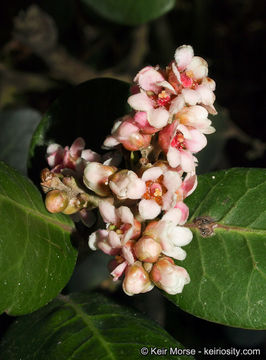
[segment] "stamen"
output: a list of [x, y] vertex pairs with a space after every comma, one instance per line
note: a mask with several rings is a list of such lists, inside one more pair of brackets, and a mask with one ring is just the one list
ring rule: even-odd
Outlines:
[[177, 150], [183, 149], [185, 148], [184, 139], [184, 137], [182, 133], [181, 132], [177, 132], [173, 139], [172, 140], [170, 145], [173, 147], [179, 149]]
[[164, 106], [168, 104], [171, 99], [170, 95], [164, 90], [162, 91], [160, 91], [162, 92], [158, 94], [157, 104], [160, 106]]
[[146, 181], [146, 191], [144, 195], [143, 196], [144, 199], [149, 200], [154, 200], [160, 205], [162, 205], [162, 197], [167, 190], [163, 184], [163, 176], [161, 175], [156, 181], [156, 182], [149, 180], [150, 181]]

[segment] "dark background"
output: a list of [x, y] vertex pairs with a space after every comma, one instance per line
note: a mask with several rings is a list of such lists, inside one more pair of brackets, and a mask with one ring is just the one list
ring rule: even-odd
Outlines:
[[[40, 1], [13, 0], [0, 5], [0, 121], [1, 125], [0, 144], [0, 159], [8, 158], [1, 144], [1, 137], [5, 137], [11, 123], [16, 125], [16, 131], [27, 132], [27, 139], [22, 150], [26, 153], [29, 139], [38, 122], [51, 103], [67, 88], [92, 78], [102, 76], [109, 76], [130, 82], [138, 70], [147, 65], [167, 65], [172, 58], [176, 47], [183, 44], [192, 44], [195, 54], [205, 58], [209, 64], [209, 74], [216, 82], [216, 102], [219, 113], [213, 120], [217, 131], [209, 140], [209, 147], [200, 154], [200, 173], [220, 169], [240, 166], [247, 167], [265, 167], [266, 135], [265, 106], [265, 2], [261, 0], [178, 0], [174, 9], [163, 16], [144, 25], [130, 26], [115, 24], [82, 7], [81, 2], [72, 0]], [[266, 349], [266, 332], [235, 329], [201, 320], [183, 312], [171, 304], [156, 292], [131, 298], [126, 297], [120, 290], [115, 288], [111, 294], [120, 301], [135, 306], [157, 320], [175, 337], [188, 348], [218, 347], [227, 348], [234, 347], [257, 348]], [[72, 280], [65, 291], [74, 291], [88, 288], [89, 279], [76, 281]], [[0, 320], [1, 336], [13, 319], [3, 314]], [[101, 280], [92, 286], [110, 290], [110, 283]], [[12, 159], [11, 164], [23, 171], [23, 166]], [[86, 262], [76, 271], [87, 271]], [[29, 13], [29, 8], [33, 4], [38, 7]], [[98, 259], [91, 263], [102, 264]], [[29, 125], [25, 131], [25, 123]]]

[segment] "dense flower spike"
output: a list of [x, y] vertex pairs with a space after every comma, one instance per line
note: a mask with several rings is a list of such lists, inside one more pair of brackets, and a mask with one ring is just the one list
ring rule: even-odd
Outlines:
[[[208, 75], [208, 65], [204, 59], [195, 55], [191, 46], [183, 45], [176, 49], [173, 61], [165, 68], [146, 66], [136, 75], [128, 102], [132, 109], [131, 113], [116, 120], [110, 134], [103, 143], [103, 148], [113, 150], [102, 156], [89, 149], [85, 149], [85, 141], [81, 138], [76, 139], [70, 147], [51, 143], [47, 150], [47, 160], [51, 170], [43, 169], [41, 186], [47, 195], [45, 203], [48, 211], [56, 213], [61, 212], [72, 215], [75, 221], [81, 221], [88, 227], [93, 224], [96, 215], [90, 210], [97, 208], [102, 227], [89, 235], [89, 246], [91, 250], [99, 249], [114, 258], [110, 261], [109, 267], [114, 281], [124, 278], [122, 287], [126, 294], [131, 295], [147, 292], [156, 286], [170, 294], [176, 294], [182, 292], [184, 286], [190, 282], [190, 277], [186, 270], [174, 263], [185, 259], [186, 251], [182, 248], [192, 241], [192, 231], [185, 225], [189, 215], [189, 209], [183, 201], [196, 189], [197, 183], [196, 169], [197, 161], [195, 155], [207, 145], [206, 135], [215, 132], [208, 115], [217, 113], [214, 107], [215, 95], [215, 83]], [[124, 169], [119, 167], [122, 157], [126, 164]]]

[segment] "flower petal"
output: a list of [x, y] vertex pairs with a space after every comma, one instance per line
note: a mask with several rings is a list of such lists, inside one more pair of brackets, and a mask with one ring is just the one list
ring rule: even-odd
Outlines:
[[185, 139], [191, 139], [192, 135], [191, 137], [191, 130], [188, 129], [188, 127], [182, 124], [180, 124], [177, 126], [177, 130], [181, 131], [184, 136]]
[[154, 166], [150, 168], [146, 170], [145, 170], [142, 176], [142, 180], [146, 182], [146, 181], [151, 180], [155, 180], [159, 178], [163, 173], [162, 169], [161, 168], [157, 166]]
[[201, 98], [201, 96], [197, 91], [190, 89], [183, 89], [182, 92], [182, 94], [184, 98], [186, 104], [191, 105], [195, 105], [200, 102]]
[[185, 105], [185, 100], [183, 95], [181, 94], [179, 95], [171, 101], [171, 104], [169, 110], [170, 115], [173, 115], [179, 112]]
[[122, 223], [126, 224], [130, 224], [133, 225], [134, 223], [134, 217], [130, 209], [126, 206], [122, 206], [117, 209], [117, 214], [119, 217]]
[[181, 76], [179, 71], [175, 64], [176, 63], [172, 63], [172, 70], [178, 82], [181, 83]]
[[124, 272], [127, 266], [128, 265], [126, 261], [123, 262], [116, 267], [111, 273], [111, 274], [114, 278], [113, 277], [113, 281], [117, 281], [119, 278]]
[[153, 267], [150, 276], [152, 280], [157, 286], [165, 291], [170, 294], [174, 295], [182, 292], [184, 286], [190, 282], [190, 278], [186, 270], [182, 267], [175, 265], [169, 258], [162, 257], [158, 261]]
[[169, 163], [169, 164], [172, 168], [176, 168], [179, 164], [180, 166], [181, 158], [180, 153], [177, 149], [170, 146], [168, 151], [167, 154], [167, 159]]
[[112, 248], [121, 248], [121, 241], [119, 237], [115, 231], [109, 231], [108, 238], [110, 244]]
[[147, 111], [151, 109], [153, 109], [153, 104], [151, 99], [144, 93], [140, 93], [133, 95], [128, 98], [128, 103], [133, 109], [141, 111]]
[[122, 250], [122, 254], [124, 258], [127, 262], [129, 265], [133, 264], [135, 260], [134, 257], [134, 256], [131, 249], [127, 246], [123, 246]]
[[191, 194], [195, 189], [197, 186], [197, 177], [195, 173], [188, 173], [184, 179], [183, 183], [182, 184], [181, 188], [183, 192], [183, 198], [185, 198]]
[[106, 200], [104, 200], [100, 202], [99, 206], [99, 210], [104, 222], [113, 224], [117, 224], [119, 220], [118, 216], [117, 215], [115, 207], [108, 201]]
[[[195, 91], [196, 95], [197, 93], [200, 99], [200, 102], [205, 105], [209, 105], [209, 106], [213, 105], [213, 104], [215, 100], [215, 96], [213, 92], [208, 86], [204, 85], [199, 85]], [[195, 104], [190, 104], [193, 105]]]
[[197, 56], [194, 56], [191, 61], [188, 65], [186, 69], [188, 71], [192, 71], [194, 80], [195, 79], [198, 80], [202, 79], [208, 75], [208, 65], [206, 61], [202, 58]]
[[163, 183], [166, 187], [166, 188], [172, 192], [174, 192], [181, 186], [182, 182], [180, 175], [177, 172], [173, 171], [166, 171], [164, 175]]
[[193, 153], [196, 153], [203, 149], [207, 144], [207, 140], [205, 136], [199, 131], [195, 129], [191, 129], [193, 130], [190, 130], [191, 137], [190, 139], [186, 139], [185, 142], [186, 148]]
[[181, 225], [185, 224], [188, 218], [189, 214], [189, 209], [187, 205], [182, 201], [180, 201], [176, 203], [175, 208], [179, 209], [180, 210], [181, 210], [182, 215], [180, 220], [179, 221], [179, 225]]
[[119, 143], [119, 141], [113, 136], [108, 136], [105, 140], [102, 147], [108, 149], [109, 149], [118, 145]]
[[156, 128], [162, 128], [167, 124], [169, 117], [169, 113], [166, 109], [159, 107], [160, 108], [152, 109], [149, 111], [148, 112], [148, 120], [151, 126], [155, 127]]
[[181, 218], [182, 214], [181, 215], [181, 210], [175, 208], [170, 210], [165, 213], [161, 220], [166, 222], [170, 222], [174, 225], [177, 225], [179, 222]]
[[147, 66], [141, 70], [136, 76], [133, 80], [138, 83], [139, 86], [143, 89], [147, 91], [152, 91], [156, 93], [160, 92], [160, 84], [159, 86], [155, 83], [161, 82], [165, 80], [162, 74], [159, 72], [154, 68], [150, 66]]
[[161, 211], [161, 207], [154, 200], [150, 200], [142, 199], [140, 202], [138, 207], [139, 211], [140, 214], [143, 219], [147, 220], [156, 218], [160, 213]]
[[92, 162], [100, 162], [101, 156], [97, 153], [89, 149], [86, 149], [81, 152], [81, 156], [84, 160]]
[[193, 155], [188, 151], [184, 150], [180, 150], [180, 160], [181, 168], [186, 172], [191, 172], [195, 170], [195, 164]]
[[70, 153], [72, 157], [79, 157], [81, 155], [81, 151], [85, 148], [85, 142], [83, 138], [82, 137], [78, 137], [73, 143], [70, 148]]
[[186, 251], [184, 251], [181, 247], [173, 246], [172, 247], [167, 249], [168, 250], [163, 250], [162, 253], [167, 256], [171, 257], [177, 260], [183, 261], [186, 257]]
[[103, 229], [101, 229], [92, 233], [89, 237], [89, 239], [88, 244], [91, 250], [97, 250], [98, 246], [97, 246], [99, 241], [101, 241], [105, 239], [107, 239], [108, 235], [108, 231]]
[[127, 193], [127, 197], [130, 199], [137, 199], [141, 198], [141, 196], [145, 193], [146, 189], [146, 185], [145, 184], [142, 180], [138, 178], [133, 182], [132, 182], [131, 186], [128, 187]]
[[174, 57], [178, 67], [179, 68], [182, 70], [186, 68], [188, 64], [190, 64], [194, 54], [193, 48], [189, 45], [182, 45], [176, 49]]
[[176, 227], [171, 228], [171, 232], [169, 234], [169, 238], [175, 246], [184, 246], [190, 243], [193, 237], [191, 230], [185, 227], [179, 226], [174, 226]]
[[164, 88], [168, 90], [167, 92], [169, 93], [176, 94], [176, 92], [173, 86], [168, 82], [164, 80], [165, 81], [158, 82], [157, 85], [159, 85], [159, 86]]

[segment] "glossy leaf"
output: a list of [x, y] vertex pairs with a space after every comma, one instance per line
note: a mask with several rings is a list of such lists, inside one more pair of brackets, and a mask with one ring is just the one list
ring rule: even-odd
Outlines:
[[114, 22], [126, 25], [136, 25], [144, 23], [157, 18], [163, 15], [174, 7], [175, 3], [175, 0], [126, 0], [103, 0], [99, 1], [89, 0], [80, 0], [88, 9], [88, 10], [92, 9], [99, 14], [105, 18]]
[[99, 78], [90, 80], [68, 90], [59, 97], [44, 116], [34, 134], [32, 140], [29, 153], [28, 166], [30, 178], [37, 184], [39, 184], [39, 175], [41, 170], [47, 166], [45, 156], [47, 145], [52, 142], [56, 142], [64, 146], [71, 145], [76, 138], [82, 136], [86, 142], [86, 148], [90, 148], [94, 151], [101, 152], [101, 146], [105, 138], [110, 132], [114, 122], [118, 118], [129, 112], [129, 108], [127, 104], [127, 100], [129, 93], [129, 84], [115, 79], [107, 78]]
[[178, 264], [187, 268], [191, 278], [191, 283], [185, 287], [183, 293], [177, 296], [168, 296], [173, 302], [189, 313], [208, 320], [232, 326], [254, 329], [266, 329], [266, 323], [266, 186], [266, 169], [251, 169], [237, 168], [199, 176], [199, 185], [193, 194], [188, 198], [186, 202], [190, 209], [190, 218], [187, 224], [194, 233], [193, 241], [186, 247], [187, 258]]
[[46, 304], [56, 296], [66, 284], [72, 273], [75, 265], [77, 253], [71, 243], [71, 234], [74, 229], [74, 225], [70, 219], [61, 215], [53, 215], [48, 213], [44, 206], [40, 193], [30, 181], [13, 169], [1, 162], [0, 167], [0, 212], [1, 216], [0, 231], [0, 313], [5, 311], [12, 315], [19, 315], [29, 313]]
[[[110, 359], [114, 360], [123, 359], [138, 359], [142, 358], [140, 351], [141, 347], [171, 348], [181, 348], [182, 346], [163, 329], [159, 325], [136, 312], [117, 304], [98, 294], [81, 294], [76, 293], [69, 296], [61, 296], [45, 307], [30, 315], [19, 318], [9, 329], [0, 346], [0, 352], [4, 359], [13, 360], [29, 360], [88, 359]], [[174, 356], [178, 359], [185, 359], [189, 357]], [[169, 360], [174, 355], [163, 357]]]

